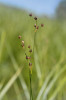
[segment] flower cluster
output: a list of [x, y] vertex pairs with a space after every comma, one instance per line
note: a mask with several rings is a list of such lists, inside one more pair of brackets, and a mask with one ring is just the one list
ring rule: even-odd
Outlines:
[[[35, 32], [39, 29], [39, 26], [37, 25], [37, 21], [38, 19], [35, 15], [34, 19], [36, 22], [34, 25], [35, 29], [36, 29]], [[30, 13], [29, 16], [32, 17], [32, 13]], [[44, 27], [44, 24], [41, 24], [41, 27]]]
[[[35, 15], [34, 19], [36, 22], [34, 25], [35, 29], [35, 33], [39, 28], [39, 25], [38, 27], [37, 22], [38, 19]], [[29, 68], [32, 69], [31, 65], [32, 67], [32, 64], [30, 61], [31, 57], [32, 56], [27, 56], [27, 55], [25, 52], [26, 58], [28, 61], [29, 59]], [[22, 48], [26, 49], [23, 47], [25, 47], [24, 40], [21, 40], [21, 44]], [[31, 46], [29, 44], [28, 47], [30, 54], [31, 55], [32, 51]], [[17, 37], [20, 39], [22, 39], [22, 36], [20, 35]], [[30, 13], [29, 16], [32, 17], [32, 13]], [[41, 27], [45, 26], [43, 25], [45, 24], [41, 24]]]
[[[31, 57], [32, 56], [27, 56], [26, 52], [25, 54], [26, 56], [26, 60], [28, 60], [29, 62], [29, 66], [30, 72], [32, 75], [32, 63], [30, 62]], [[17, 37], [21, 40], [21, 42], [21, 46], [24, 50], [25, 48], [24, 49], [25, 45], [24, 40], [22, 40], [20, 39], [22, 39], [22, 36], [20, 35]], [[28, 45], [28, 50], [30, 53], [30, 55], [31, 55], [32, 51], [31, 47], [32, 46]]]
[[[28, 60], [29, 65], [28, 63], [29, 67], [29, 71], [30, 83], [30, 100], [34, 100], [33, 99], [32, 91], [32, 86], [31, 82], [32, 78], [32, 69], [31, 56], [32, 50], [30, 45], [27, 46], [27, 47], [29, 54], [28, 56], [26, 53], [26, 52], [25, 53], [26, 59], [27, 60]], [[35, 22], [34, 26], [35, 30], [34, 39], [33, 51], [34, 51], [35, 39], [36, 32], [39, 28], [39, 25], [38, 27], [37, 22], [38, 18], [36, 17], [34, 17]], [[22, 36], [20, 34], [18, 37], [21, 41], [21, 46], [24, 50], [25, 52], [26, 50], [25, 49], [25, 43], [23, 39], [22, 41]], [[30, 16], [31, 17], [32, 17], [32, 13], [28, 15]], [[45, 26], [43, 25], [45, 24], [41, 24], [41, 27]], [[31, 99], [31, 98], [32, 98], [32, 99]]]

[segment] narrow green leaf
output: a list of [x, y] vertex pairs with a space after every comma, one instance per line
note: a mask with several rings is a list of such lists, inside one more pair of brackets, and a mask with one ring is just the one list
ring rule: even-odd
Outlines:
[[1, 59], [3, 50], [5, 40], [6, 34], [5, 32], [2, 32], [1, 36], [0, 47], [0, 61], [1, 63]]
[[40, 79], [41, 77], [41, 72], [39, 63], [38, 59], [38, 55], [35, 47], [34, 49], [34, 60], [37, 73], [38, 78]]
[[64, 61], [65, 58], [64, 53], [65, 55], [65, 51], [63, 51], [61, 55], [60, 61], [54, 66], [52, 70], [47, 77], [42, 86], [39, 92], [36, 100], [40, 100], [41, 97], [47, 85], [47, 84], [52, 76], [53, 76], [54, 72], [59, 68], [60, 68], [60, 64]]
[[[12, 53], [10, 45], [7, 43], [6, 42], [6, 47], [9, 55], [13, 64], [13, 66], [15, 70], [15, 71], [19, 68], [17, 63]], [[20, 73], [19, 78], [20, 82], [25, 94], [27, 100], [29, 100], [29, 96], [30, 98], [29, 93], [29, 92], [26, 84], [24, 80], [22, 75]]]
[[63, 87], [66, 83], [66, 77], [64, 77], [57, 88], [54, 92], [49, 99], [50, 100], [55, 100], [55, 98], [59, 92]]
[[46, 100], [46, 98], [50, 91], [53, 86], [62, 73], [66, 70], [66, 65], [62, 68], [64, 69], [60, 69], [59, 71], [50, 83], [47, 87], [43, 95], [43, 100]]
[[17, 99], [18, 100], [22, 100], [22, 97], [20, 93], [19, 87], [16, 81], [15, 81], [14, 85], [13, 83], [15, 91], [17, 96], [16, 95]]
[[18, 77], [22, 70], [21, 68], [17, 70], [17, 71], [8, 82], [4, 88], [2, 90], [0, 94], [0, 100], [2, 100], [2, 99], [7, 92], [13, 84]]

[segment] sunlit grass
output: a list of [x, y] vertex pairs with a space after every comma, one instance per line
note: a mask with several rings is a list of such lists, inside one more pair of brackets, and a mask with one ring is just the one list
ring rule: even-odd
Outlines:
[[[25, 66], [27, 65], [26, 62], [24, 55], [24, 53], [19, 44], [20, 44], [18, 40], [18, 36], [20, 33], [23, 37], [25, 41], [26, 45], [30, 45], [28, 44], [31, 43], [33, 49], [34, 30], [33, 27], [35, 22], [32, 19], [30, 20], [27, 13], [23, 11], [15, 9], [4, 7], [6, 6], [0, 6], [0, 93], [4, 93], [4, 95], [0, 96], [0, 97], [4, 98], [2, 100], [24, 100], [29, 100], [29, 76], [28, 78], [29, 73], [28, 68]], [[39, 20], [39, 17], [38, 19], [38, 23], [44, 23], [44, 25], [45, 25], [43, 29], [39, 29], [36, 36], [36, 49], [34, 57], [35, 57], [35, 61], [34, 63], [32, 58], [33, 67], [32, 84], [34, 100], [54, 100], [55, 97], [55, 100], [62, 100], [62, 98], [66, 99], [65, 93], [66, 93], [66, 53], [66, 30], [65, 25], [66, 27], [66, 21], [60, 22], [59, 21], [55, 19], [43, 18]], [[23, 67], [22, 72], [18, 75], [17, 81], [16, 78], [12, 84], [9, 82], [11, 81], [9, 81], [15, 74], [18, 70], [18, 69], [22, 67]], [[9, 88], [5, 88], [7, 85], [7, 87], [9, 86], [8, 83], [10, 83], [11, 84], [10, 87]], [[6, 89], [7, 91], [4, 90]]]

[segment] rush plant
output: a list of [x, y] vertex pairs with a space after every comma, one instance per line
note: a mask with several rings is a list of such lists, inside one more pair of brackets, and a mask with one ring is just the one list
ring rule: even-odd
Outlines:
[[[32, 54], [32, 51], [33, 51], [33, 55], [34, 55], [35, 45], [36, 44], [36, 33], [37, 33], [37, 31], [39, 28], [38, 24], [37, 24], [38, 18], [37, 17], [34, 17], [34, 20], [35, 20], [34, 28], [35, 28], [35, 34], [34, 34], [34, 43], [33, 43], [33, 50], [32, 50], [31, 45], [29, 45], [27, 47], [29, 53], [27, 55], [25, 46], [26, 46], [25, 42], [20, 34], [18, 37], [21, 40], [21, 47], [23, 48], [24, 51], [24, 54], [25, 54], [25, 58], [27, 61], [28, 62], [28, 66], [29, 66], [29, 79], [30, 79], [30, 100], [33, 100], [33, 93], [32, 93], [32, 62], [31, 62], [31, 54]], [[41, 27], [43, 27], [44, 26], [44, 24], [41, 24]], [[32, 14], [29, 14], [30, 17], [32, 17]], [[29, 55], [28, 55], [29, 54]]]

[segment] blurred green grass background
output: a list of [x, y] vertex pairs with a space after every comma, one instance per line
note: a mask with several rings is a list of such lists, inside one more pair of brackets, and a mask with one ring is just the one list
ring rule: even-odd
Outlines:
[[[35, 63], [33, 59], [32, 60], [33, 67], [32, 84], [34, 100], [66, 100], [66, 19], [62, 20], [59, 20], [55, 18], [42, 17], [38, 17], [38, 25], [41, 25], [39, 24], [44, 23], [44, 27], [43, 28], [39, 27], [36, 38], [36, 47], [35, 58]], [[8, 92], [2, 93], [4, 94], [2, 100], [29, 100], [29, 73], [27, 61], [26, 62], [25, 57], [23, 49], [21, 47], [20, 42], [18, 38], [19, 35], [22, 35], [22, 37], [25, 42], [25, 44], [26, 46], [31, 45], [32, 49], [33, 48], [34, 32], [34, 26], [35, 22], [34, 19], [29, 17], [29, 14], [24, 11], [14, 8], [7, 7], [2, 5], [0, 5], [0, 94], [3, 92], [1, 91], [5, 89], [4, 88], [8, 83], [11, 78], [15, 78], [13, 76], [19, 68], [23, 67], [22, 71], [15, 80], [11, 86], [7, 91]], [[41, 89], [41, 93], [40, 91]], [[27, 48], [26, 49], [27, 51]], [[43, 89], [45, 90], [42, 90]]]

